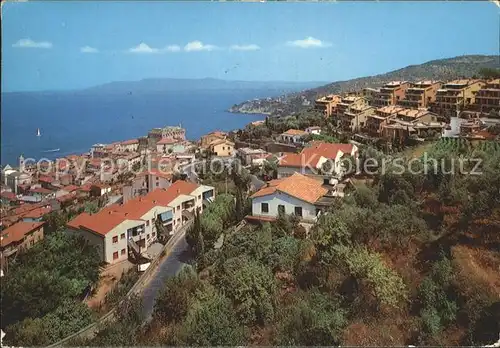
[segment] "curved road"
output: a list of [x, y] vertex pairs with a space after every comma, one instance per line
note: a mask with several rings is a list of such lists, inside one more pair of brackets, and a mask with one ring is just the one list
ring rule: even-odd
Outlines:
[[186, 264], [192, 259], [185, 237], [183, 236], [173, 247], [168, 256], [159, 264], [155, 273], [144, 288], [141, 295], [143, 306], [143, 312], [146, 323], [151, 319], [156, 298], [163, 287], [165, 280], [173, 276]]

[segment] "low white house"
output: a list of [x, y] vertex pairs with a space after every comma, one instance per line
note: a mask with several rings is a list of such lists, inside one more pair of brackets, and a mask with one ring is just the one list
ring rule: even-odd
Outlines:
[[308, 134], [306, 131], [294, 129], [290, 129], [280, 135], [280, 141], [284, 143], [301, 143], [303, 142], [303, 138]]
[[310, 134], [314, 134], [318, 135], [321, 134], [321, 127], [317, 126], [313, 126], [306, 128], [306, 130], [305, 131]]
[[324, 187], [322, 181], [296, 173], [291, 176], [283, 179], [279, 179], [268, 182], [269, 183], [251, 196], [252, 202], [252, 215], [245, 217], [249, 220], [272, 221], [278, 216], [280, 212], [288, 215], [293, 214], [299, 217], [306, 222], [312, 222], [316, 221], [324, 206], [328, 206], [331, 202], [328, 189]]

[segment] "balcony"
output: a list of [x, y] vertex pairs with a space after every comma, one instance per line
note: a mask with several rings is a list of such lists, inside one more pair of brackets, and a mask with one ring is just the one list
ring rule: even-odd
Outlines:
[[191, 209], [195, 206], [195, 202], [193, 198], [192, 200], [185, 202], [182, 204], [182, 208], [183, 210], [187, 210]]

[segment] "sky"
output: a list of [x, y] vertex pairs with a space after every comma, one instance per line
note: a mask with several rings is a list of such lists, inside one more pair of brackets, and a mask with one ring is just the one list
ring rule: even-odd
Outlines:
[[10, 2], [2, 4], [2, 91], [72, 90], [117, 81], [167, 77], [180, 78], [218, 78], [232, 80], [267, 81], [335, 81], [382, 73], [431, 60], [469, 54], [499, 54], [500, 22], [500, 7], [491, 2], [474, 1], [458, 2], [338, 2], [327, 3], [243, 2], [173, 2], [59, 1], [55, 2]]

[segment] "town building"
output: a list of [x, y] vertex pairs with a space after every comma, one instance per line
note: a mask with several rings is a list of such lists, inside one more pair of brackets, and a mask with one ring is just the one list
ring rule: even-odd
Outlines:
[[322, 174], [323, 166], [327, 161], [332, 165], [331, 172], [325, 174], [327, 178], [334, 176], [343, 176], [343, 170], [341, 160], [344, 155], [357, 156], [358, 150], [357, 146], [353, 144], [334, 144], [317, 141], [313, 141], [299, 153], [290, 153], [286, 154], [279, 159], [277, 171], [277, 175], [278, 179], [291, 176], [295, 173], [319, 175]]
[[219, 139], [212, 141], [209, 145], [209, 150], [214, 156], [223, 157], [229, 157], [234, 155], [234, 143], [227, 139]]
[[28, 222], [20, 221], [1, 231], [1, 238], [0, 244], [2, 257], [7, 259], [17, 254], [17, 252], [26, 250], [32, 247], [36, 243], [44, 238], [44, 232], [43, 230], [44, 222]]
[[318, 218], [322, 211], [332, 204], [335, 196], [322, 181], [299, 173], [294, 173], [292, 176], [285, 178], [270, 181], [262, 188], [251, 196], [252, 204], [252, 214], [245, 218], [250, 221], [273, 221], [281, 214], [289, 215], [294, 214], [304, 222], [314, 223]]
[[269, 153], [261, 149], [254, 149], [247, 147], [243, 147], [245, 148], [241, 148], [237, 149], [237, 157], [242, 161], [240, 162], [244, 165], [260, 165], [270, 155]]
[[157, 227], [160, 223], [168, 233], [174, 233], [188, 221], [193, 218], [196, 212], [202, 213], [204, 205], [213, 200], [215, 193], [213, 187], [195, 184], [179, 180], [166, 189], [157, 189], [143, 197], [138, 197], [121, 204], [113, 204], [92, 215], [85, 213], [79, 215], [67, 224], [67, 232], [79, 235], [83, 237], [96, 247], [102, 261], [111, 264], [127, 259], [130, 252], [136, 256], [143, 255], [144, 251], [158, 238], [158, 231]]
[[161, 138], [156, 144], [156, 151], [159, 153], [164, 153], [164, 154], [173, 152], [173, 149], [174, 145], [178, 143], [178, 140], [171, 138]]
[[98, 197], [103, 196], [106, 194], [109, 194], [111, 191], [111, 186], [107, 184], [99, 183], [94, 183], [96, 184], [92, 184], [90, 188], [90, 195], [94, 197]]
[[321, 134], [321, 127], [317, 126], [312, 126], [307, 128], [306, 127], [305, 131], [310, 134], [314, 134], [317, 135]]
[[459, 112], [475, 103], [475, 97], [477, 92], [485, 86], [485, 81], [474, 79], [463, 79], [461, 80], [455, 80], [445, 83], [441, 88], [437, 90], [435, 102], [430, 106], [432, 111], [446, 118], [457, 116]]
[[186, 135], [185, 129], [179, 126], [169, 126], [162, 128], [154, 128], [148, 132], [148, 148], [155, 149], [158, 141], [164, 138], [171, 138], [181, 142], [186, 140]]
[[380, 89], [372, 88], [363, 88], [361, 92], [361, 96], [365, 98], [370, 106], [371, 104], [372, 106], [372, 102], [375, 96], [379, 93]]
[[213, 131], [201, 137], [200, 146], [205, 149], [208, 148], [211, 143], [217, 140], [222, 140], [227, 138], [227, 133], [220, 131]]
[[329, 117], [336, 114], [336, 109], [337, 105], [341, 100], [341, 96], [339, 95], [328, 95], [315, 100], [315, 109], [321, 112], [325, 117]]
[[389, 119], [396, 117], [397, 113], [404, 110], [404, 108], [397, 106], [392, 105], [390, 106], [386, 106], [373, 110], [373, 113], [368, 114], [366, 119], [365, 130], [369, 135], [374, 136], [379, 136], [382, 131], [383, 126], [387, 125]]
[[2, 169], [2, 183], [10, 188], [12, 192], [17, 195], [19, 192], [19, 186], [22, 185], [31, 184], [32, 178], [30, 174], [18, 171], [18, 170], [13, 169], [11, 166], [7, 165]]
[[401, 100], [405, 97], [406, 90], [410, 87], [410, 83], [406, 81], [393, 81], [383, 85], [378, 92], [374, 94], [372, 101], [372, 105], [376, 107], [380, 107], [392, 105], [395, 105]]
[[143, 172], [139, 174], [131, 180], [131, 184], [123, 187], [123, 199], [124, 203], [135, 197], [142, 196], [152, 192], [156, 189], [165, 189], [169, 187], [172, 182], [173, 174], [169, 173], [156, 169], [151, 169], [153, 170]]
[[335, 119], [337, 126], [341, 128], [346, 131], [356, 131], [364, 127], [366, 120], [366, 116], [372, 112], [373, 108], [369, 106], [368, 101], [365, 97], [354, 95], [348, 95], [343, 97], [341, 101], [337, 106], [337, 114]]
[[284, 143], [298, 144], [302, 144], [304, 140], [304, 139], [308, 134], [306, 131], [294, 129], [290, 129], [283, 133], [279, 136], [279, 140]]
[[414, 83], [411, 83], [409, 88], [405, 91], [404, 99], [400, 100], [398, 104], [404, 107], [416, 109], [427, 108], [436, 100], [436, 92], [440, 89], [442, 85], [442, 81], [425, 80]]
[[139, 148], [139, 140], [137, 139], [132, 139], [124, 141], [123, 141], [119, 143], [117, 147], [118, 151], [123, 152], [137, 152]]
[[487, 82], [475, 95], [475, 109], [482, 113], [487, 113], [493, 110], [496, 111], [500, 111], [500, 79], [496, 79]]
[[427, 110], [409, 109], [403, 109], [397, 113], [395, 117], [388, 119], [388, 123], [382, 126], [382, 136], [388, 140], [399, 139], [405, 139], [411, 137], [426, 138], [432, 136], [441, 135], [446, 125], [444, 122], [439, 122], [439, 115], [436, 114]]

